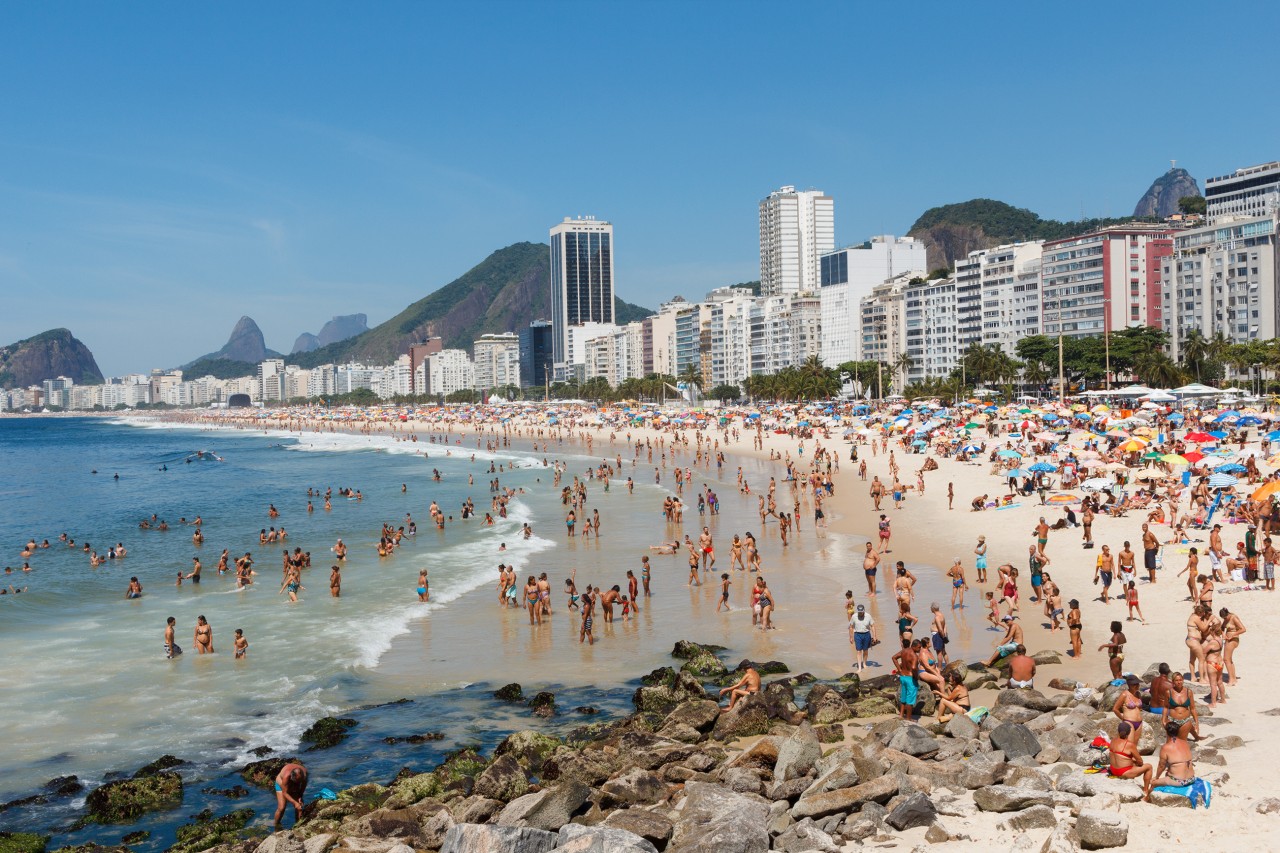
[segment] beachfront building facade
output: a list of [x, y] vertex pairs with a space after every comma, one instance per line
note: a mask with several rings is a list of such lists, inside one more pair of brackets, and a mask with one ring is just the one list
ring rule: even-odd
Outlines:
[[760, 297], [752, 301], [748, 316], [750, 364], [752, 375], [770, 375], [802, 363], [811, 356], [821, 356], [821, 307], [819, 297], [811, 295], [777, 295]]
[[959, 362], [961, 350], [959, 344], [956, 305], [956, 278], [948, 277], [943, 279], [919, 280], [908, 284], [904, 296], [905, 301], [906, 351], [912, 361], [907, 372], [909, 382], [949, 376]]
[[748, 290], [730, 287], [717, 289], [707, 296], [710, 306], [709, 336], [710, 358], [710, 368], [706, 387], [707, 391], [719, 385], [741, 385], [742, 380], [751, 375], [750, 311], [754, 298]]
[[794, 186], [784, 186], [759, 202], [760, 294], [766, 296], [816, 292], [819, 282], [819, 258], [834, 249], [834, 199], [819, 190], [797, 191]]
[[914, 238], [880, 234], [859, 245], [837, 249], [822, 255], [819, 260], [819, 289], [822, 335], [821, 357], [824, 365], [832, 367], [851, 360], [859, 360], [861, 301], [877, 285], [908, 271], [927, 269], [927, 251], [924, 243]]
[[676, 323], [679, 312], [685, 309], [690, 303], [681, 296], [677, 295], [667, 302], [660, 305], [658, 313], [642, 321], [643, 337], [643, 349], [642, 358], [644, 375], [657, 374], [675, 376], [676, 336]]
[[485, 334], [473, 341], [474, 385], [476, 390], [484, 391], [520, 384], [520, 339], [515, 333], [505, 334]]
[[675, 355], [674, 374], [679, 380], [691, 368], [697, 372], [701, 378], [698, 382], [705, 387], [706, 379], [710, 372], [710, 324], [711, 306], [708, 302], [686, 303], [686, 307], [676, 312], [675, 335]]
[[552, 324], [549, 320], [539, 319], [530, 322], [528, 326], [520, 329], [518, 333], [519, 346], [520, 386], [526, 388], [537, 386], [544, 386], [549, 383], [554, 363], [552, 338], [553, 332]]
[[590, 339], [586, 342], [585, 363], [585, 379], [598, 378], [604, 378], [612, 387], [616, 387], [626, 380], [643, 377], [643, 324], [639, 321], [615, 328], [613, 332]]
[[1196, 329], [1208, 340], [1221, 333], [1231, 344], [1274, 338], [1280, 330], [1280, 301], [1277, 297], [1278, 274], [1277, 229], [1280, 216], [1275, 210], [1266, 216], [1236, 218], [1224, 215], [1213, 225], [1178, 232], [1173, 238], [1173, 254], [1164, 259], [1163, 278], [1170, 283], [1163, 293], [1163, 327], [1170, 336], [1171, 356], [1181, 359], [1187, 334]]
[[1252, 218], [1272, 216], [1280, 209], [1280, 161], [1273, 161], [1265, 164], [1239, 169], [1228, 175], [1210, 178], [1205, 181], [1206, 223], [1212, 225], [1224, 218]]
[[474, 386], [474, 366], [465, 350], [449, 348], [430, 355], [420, 368], [426, 393], [435, 396], [446, 396], [458, 391], [472, 390]]
[[861, 346], [862, 360], [879, 362], [884, 365], [884, 372], [879, 380], [880, 388], [875, 390], [887, 393], [890, 386], [899, 391], [906, 383], [908, 372], [903, 365], [902, 356], [907, 353], [907, 333], [906, 292], [910, 281], [920, 279], [918, 273], [908, 273], [877, 285], [860, 303], [861, 312], [860, 323], [862, 342]]
[[[613, 227], [611, 223], [590, 217], [567, 218], [550, 229], [550, 267], [553, 334], [553, 361], [557, 366], [582, 363], [571, 361], [570, 344], [570, 328], [585, 324], [612, 325], [614, 321], [614, 284]], [[580, 348], [578, 356], [582, 358], [584, 350]]]
[[1041, 304], [1039, 283], [1043, 241], [1033, 241], [999, 246], [978, 252], [981, 310], [981, 341], [983, 345], [998, 348], [1011, 355], [1015, 353], [1016, 342], [1024, 337], [1040, 334]]
[[1162, 327], [1162, 297], [1164, 260], [1173, 252], [1172, 230], [1162, 226], [1132, 223], [1104, 228], [1084, 235], [1044, 243], [1041, 274], [1042, 312], [1042, 333], [1049, 336], [1082, 337], [1102, 335], [1118, 329], [1142, 326]]

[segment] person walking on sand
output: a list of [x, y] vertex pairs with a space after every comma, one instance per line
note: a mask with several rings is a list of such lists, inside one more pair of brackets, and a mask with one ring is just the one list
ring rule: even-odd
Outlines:
[[1101, 602], [1105, 604], [1109, 603], [1109, 590], [1112, 583], [1115, 563], [1108, 544], [1104, 544], [1095, 564], [1094, 585], [1098, 585], [1100, 581], [1102, 586], [1100, 598]]
[[856, 666], [858, 673], [864, 671], [868, 665], [868, 657], [870, 649], [878, 641], [876, 624], [872, 616], [866, 612], [865, 605], [859, 603], [849, 621], [849, 639], [855, 650]]
[[976, 555], [975, 566], [977, 577], [977, 582], [984, 585], [987, 581], [987, 547], [985, 535], [979, 535], [977, 543], [974, 549], [974, 554]]
[[716, 612], [721, 612], [722, 607], [727, 613], [730, 609], [729, 602], [729, 587], [731, 583], [730, 579], [730, 575], [726, 573], [722, 573], [721, 578], [721, 595], [717, 605]]
[[890, 522], [886, 515], [882, 514], [879, 517], [878, 527], [879, 549], [880, 553], [889, 553], [890, 549], [888, 547], [891, 536], [891, 531]]

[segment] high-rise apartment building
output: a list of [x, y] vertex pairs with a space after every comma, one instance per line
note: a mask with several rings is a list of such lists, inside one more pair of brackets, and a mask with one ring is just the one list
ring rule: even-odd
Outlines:
[[558, 365], [568, 363], [569, 327], [587, 323], [614, 324], [613, 225], [590, 217], [573, 219], [566, 217], [564, 221], [550, 228], [550, 262], [553, 335], [553, 360]]
[[1171, 355], [1180, 359], [1188, 333], [1196, 329], [1206, 338], [1213, 338], [1220, 332], [1232, 343], [1271, 339], [1280, 333], [1280, 299], [1277, 295], [1280, 254], [1277, 250], [1277, 212], [1266, 216], [1249, 218], [1223, 218], [1215, 225], [1178, 232], [1173, 236], [1173, 255], [1164, 259], [1163, 326], [1170, 336]]
[[411, 345], [409, 349], [410, 365], [410, 380], [411, 394], [424, 394], [428, 393], [427, 387], [417, 382], [420, 367], [430, 355], [440, 352], [443, 348], [443, 339], [439, 337], [431, 337], [419, 343]]
[[820, 280], [820, 257], [834, 248], [834, 200], [819, 190], [797, 191], [794, 186], [784, 186], [759, 202], [761, 294], [765, 296], [817, 292]]
[[482, 391], [518, 384], [520, 377], [519, 363], [520, 339], [516, 334], [484, 334], [473, 342], [474, 375], [475, 389]]
[[923, 278], [927, 265], [927, 253], [924, 243], [914, 238], [879, 235], [860, 245], [843, 248], [822, 255], [819, 260], [822, 335], [821, 358], [826, 367], [835, 367], [844, 362], [859, 359], [861, 307], [860, 302], [877, 285], [906, 272], [915, 271]]
[[1039, 334], [1041, 311], [1039, 280], [1043, 240], [994, 247], [969, 254], [978, 259], [981, 297], [981, 341], [983, 345], [996, 347], [1013, 356], [1018, 339]]
[[1205, 181], [1206, 217], [1208, 224], [1214, 224], [1225, 217], [1250, 218], [1273, 215], [1280, 207], [1280, 160], [1238, 170], [1228, 175], [1210, 178]]
[[1164, 261], [1173, 251], [1172, 231], [1162, 227], [1134, 223], [1104, 228], [1081, 236], [1046, 242], [1043, 246], [1041, 277], [1042, 301], [1042, 333], [1049, 336], [1086, 337], [1137, 326], [1162, 326], [1162, 274]]
[[908, 374], [908, 382], [949, 376], [959, 362], [960, 354], [957, 331], [956, 291], [957, 283], [953, 276], [944, 279], [920, 281], [908, 285], [905, 292], [906, 352], [912, 358]]
[[553, 331], [552, 322], [545, 320], [534, 320], [526, 327], [520, 329], [518, 333], [519, 347], [520, 386], [523, 388], [548, 384], [553, 368]]

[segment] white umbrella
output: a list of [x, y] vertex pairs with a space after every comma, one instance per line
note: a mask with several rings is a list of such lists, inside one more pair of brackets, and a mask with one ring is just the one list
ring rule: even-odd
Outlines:
[[1106, 478], [1092, 478], [1083, 482], [1080, 487], [1084, 491], [1098, 491], [1110, 488], [1114, 485], [1110, 479]]

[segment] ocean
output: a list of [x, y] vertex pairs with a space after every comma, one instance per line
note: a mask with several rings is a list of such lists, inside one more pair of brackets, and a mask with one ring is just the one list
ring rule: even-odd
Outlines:
[[[74, 774], [90, 787], [170, 753], [183, 759], [188, 792], [181, 808], [141, 820], [153, 837], [138, 850], [164, 849], [175, 828], [206, 806], [217, 813], [248, 804], [268, 821], [273, 802], [262, 792], [240, 802], [204, 792], [232, 786], [259, 746], [292, 754], [304, 729], [320, 716], [341, 713], [361, 721], [346, 744], [305, 756], [317, 788], [388, 780], [405, 764], [422, 770], [459, 745], [491, 747], [512, 731], [527, 727], [554, 732], [629, 711], [629, 694], [643, 672], [671, 663], [671, 644], [682, 637], [727, 646], [726, 659], [781, 660], [828, 678], [846, 671], [843, 589], [861, 594], [860, 539], [815, 532], [809, 517], [791, 549], [782, 548], [775, 524], [759, 527], [755, 496], [737, 493], [736, 465], [759, 492], [779, 467], [743, 456], [693, 473], [721, 496], [721, 515], [699, 517], [694, 489], [686, 486], [684, 525], [662, 521], [661, 500], [675, 489], [670, 467], [654, 482], [660, 452], [632, 463], [632, 447], [597, 440], [594, 454], [553, 438], [545, 454], [523, 436], [495, 453], [476, 448], [474, 434], [455, 444], [372, 435], [199, 428], [144, 418], [0, 418], [0, 562], [15, 569], [4, 581], [27, 591], [0, 597], [0, 638], [11, 651], [10, 666], [0, 669], [8, 736], [0, 768], [0, 801], [35, 794], [51, 778]], [[748, 576], [735, 571], [730, 613], [717, 613], [718, 577], [704, 572], [704, 586], [689, 588], [683, 557], [654, 556], [654, 596], [631, 621], [605, 625], [597, 613], [595, 647], [577, 644], [577, 616], [564, 612], [563, 578], [612, 587], [657, 542], [697, 533], [703, 522], [711, 526], [723, 571], [727, 571], [732, 533], [755, 530], [778, 607], [779, 631], [751, 630]], [[608, 491], [588, 480], [588, 506], [601, 512], [604, 539], [568, 539], [551, 462], [569, 466], [562, 483], [619, 454], [625, 468]], [[112, 845], [135, 826], [66, 831], [84, 795], [0, 812], [0, 828], [53, 831], [56, 845], [92, 841]], [[556, 614], [549, 625], [533, 629], [523, 610], [501, 610], [494, 595], [497, 563], [515, 564], [521, 584], [529, 573], [549, 572]], [[493, 689], [508, 681], [557, 692], [562, 715], [548, 722], [492, 698]], [[313, 553], [297, 605], [279, 594], [283, 546]], [[224, 547], [234, 556], [250, 551], [259, 573], [253, 586], [237, 592], [233, 574], [219, 577], [214, 568]], [[400, 526], [411, 513], [419, 532], [390, 558], [374, 551], [382, 523]], [[506, 518], [484, 527], [494, 477], [519, 490]], [[331, 547], [341, 537], [349, 547], [340, 600], [327, 594]], [[191, 635], [200, 614], [213, 626], [215, 655], [197, 655]], [[166, 617], [175, 616], [182, 657], [167, 661], [161, 644]], [[121, 541], [128, 557], [91, 568], [84, 544], [101, 553]], [[197, 554], [203, 563], [202, 584], [174, 584]], [[432, 603], [420, 604], [414, 589], [421, 567], [429, 569]], [[31, 573], [21, 572], [21, 548], [31, 538], [52, 543], [30, 556]], [[230, 651], [236, 627], [250, 640], [249, 658], [236, 661]], [[432, 500], [455, 519], [439, 533], [426, 512]], [[285, 544], [259, 545], [258, 531], [274, 526], [288, 531]], [[181, 519], [200, 515], [206, 540], [197, 548]], [[387, 745], [383, 738], [442, 733], [438, 742]], [[307, 513], [307, 490], [335, 490], [330, 512], [318, 496]], [[142, 599], [125, 600], [131, 575], [144, 585]], [[152, 515], [169, 523], [168, 531], [138, 529]], [[478, 517], [462, 522], [459, 507], [470, 496]], [[361, 502], [337, 496], [342, 487], [361, 490]], [[580, 705], [597, 708], [603, 716], [577, 715]], [[519, 533], [527, 521], [535, 532], [527, 541]]]

